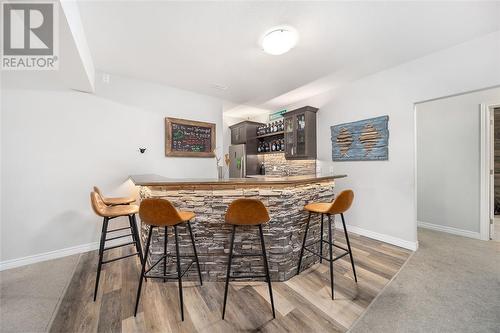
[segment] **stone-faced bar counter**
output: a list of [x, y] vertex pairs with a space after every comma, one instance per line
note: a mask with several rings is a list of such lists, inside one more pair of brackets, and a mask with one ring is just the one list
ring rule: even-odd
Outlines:
[[[140, 189], [140, 198], [164, 198], [170, 200], [177, 209], [195, 212], [196, 216], [191, 222], [204, 281], [220, 281], [225, 279], [229, 249], [231, 226], [224, 223], [224, 216], [229, 204], [237, 198], [255, 198], [261, 200], [268, 210], [271, 218], [270, 222], [263, 227], [272, 281], [284, 281], [296, 275], [298, 261], [307, 215], [303, 208], [305, 204], [315, 201], [328, 202], [332, 200], [334, 195], [334, 180], [346, 176], [342, 175], [316, 176], [266, 177], [227, 179], [172, 179], [154, 175], [138, 175], [129, 177]], [[257, 227], [237, 227], [234, 246], [234, 254], [256, 253], [261, 251]], [[239, 274], [264, 272], [261, 257], [234, 258], [232, 272]], [[164, 243], [164, 229], [156, 228], [153, 234], [149, 257], [154, 261], [162, 256]], [[178, 230], [180, 238], [179, 242], [181, 255], [192, 254], [192, 247], [185, 226], [179, 226]], [[313, 214], [311, 221], [312, 226], [308, 234], [308, 243], [319, 239], [319, 217]], [[306, 251], [302, 264], [304, 269], [317, 262], [318, 258]], [[175, 255], [175, 246], [172, 228], [169, 228], [168, 245], [168, 252]], [[186, 280], [197, 280], [196, 269], [193, 265], [191, 269], [185, 276]], [[169, 257], [166, 270], [175, 271], [175, 258]], [[142, 225], [141, 234], [144, 245], [148, 229], [146, 225]], [[157, 269], [163, 270], [161, 262]]]

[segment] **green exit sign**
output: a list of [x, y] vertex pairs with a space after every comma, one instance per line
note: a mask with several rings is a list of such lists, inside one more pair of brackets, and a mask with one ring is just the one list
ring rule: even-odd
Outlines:
[[284, 113], [285, 113], [288, 111], [285, 109], [278, 111], [270, 114], [269, 117], [269, 121], [272, 121], [283, 117]]

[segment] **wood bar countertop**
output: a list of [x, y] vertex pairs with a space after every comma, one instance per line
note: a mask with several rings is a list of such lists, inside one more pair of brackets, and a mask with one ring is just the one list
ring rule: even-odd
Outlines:
[[208, 186], [212, 187], [257, 186], [289, 186], [328, 181], [332, 181], [339, 178], [347, 177], [347, 175], [325, 175], [315, 174], [311, 175], [291, 176], [281, 177], [283, 176], [253, 176], [246, 178], [226, 178], [222, 179], [212, 178], [169, 178], [154, 174], [144, 174], [140, 175], [132, 175], [129, 177], [134, 184], [140, 186], [161, 186], [196, 187], [203, 187]]

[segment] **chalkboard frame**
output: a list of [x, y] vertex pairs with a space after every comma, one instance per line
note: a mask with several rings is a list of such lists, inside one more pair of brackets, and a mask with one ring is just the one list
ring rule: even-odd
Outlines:
[[[214, 150], [216, 146], [216, 124], [212, 123], [196, 121], [178, 118], [166, 117], [165, 120], [165, 152], [166, 156], [181, 157], [200, 157], [211, 158], [216, 156]], [[211, 129], [211, 152], [199, 152], [177, 151], [172, 149], [172, 124], [174, 124], [203, 127]]]

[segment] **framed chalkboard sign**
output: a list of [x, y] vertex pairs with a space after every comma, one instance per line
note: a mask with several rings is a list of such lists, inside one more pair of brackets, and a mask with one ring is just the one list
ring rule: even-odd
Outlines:
[[168, 117], [165, 119], [166, 147], [165, 151], [167, 156], [188, 157], [214, 157], [215, 140], [216, 134], [215, 124]]

